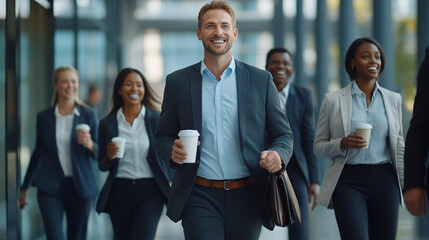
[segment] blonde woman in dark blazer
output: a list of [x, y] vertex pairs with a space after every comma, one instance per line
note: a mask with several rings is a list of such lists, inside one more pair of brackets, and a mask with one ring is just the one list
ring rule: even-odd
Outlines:
[[[314, 150], [317, 155], [332, 158], [325, 173], [319, 197], [317, 203], [334, 209], [338, 225], [342, 239], [351, 240], [356, 239], [360, 240], [371, 239], [395, 240], [396, 234], [399, 207], [403, 202], [401, 191], [403, 184], [403, 162], [404, 146], [402, 124], [401, 96], [380, 86], [377, 81], [378, 76], [383, 70], [385, 62], [385, 55], [380, 45], [374, 40], [370, 38], [359, 38], [353, 42], [347, 52], [345, 62], [346, 70], [352, 81], [347, 87], [326, 95], [321, 107], [316, 133]], [[368, 148], [364, 148], [369, 143], [355, 133], [357, 123], [368, 123], [373, 126]]]
[[[92, 200], [97, 196], [98, 192], [95, 175], [96, 171], [96, 161], [98, 153], [97, 138], [97, 120], [94, 111], [87, 107], [78, 99], [79, 77], [77, 70], [70, 66], [62, 66], [54, 71], [54, 93], [51, 107], [37, 114], [36, 145], [20, 192], [19, 199], [20, 209], [24, 208], [26, 204], [27, 189], [31, 186], [36, 186], [38, 190], [37, 197], [44, 223], [47, 239], [59, 240], [65, 239], [62, 228], [63, 216], [65, 211], [67, 219], [67, 239], [86, 239], [87, 225]], [[76, 131], [77, 124], [88, 124], [91, 131]]]

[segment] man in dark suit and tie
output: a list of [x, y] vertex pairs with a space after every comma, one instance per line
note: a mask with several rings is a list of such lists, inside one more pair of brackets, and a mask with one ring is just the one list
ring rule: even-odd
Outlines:
[[[204, 57], [203, 61], [172, 73], [167, 76], [161, 115], [156, 137], [157, 146], [161, 156], [176, 169], [168, 202], [167, 215], [175, 222], [181, 220], [186, 239], [202, 239], [206, 240], [239, 239], [258, 240], [262, 224], [272, 230], [274, 226], [268, 204], [269, 172], [275, 172], [284, 168], [292, 154], [293, 136], [287, 120], [281, 109], [275, 87], [270, 74], [235, 59], [232, 55], [231, 48], [238, 35], [234, 11], [226, 1], [213, 1], [201, 8], [198, 18], [197, 38], [202, 41], [204, 48]], [[196, 129], [200, 134], [200, 144], [197, 150], [196, 163], [183, 163], [187, 156], [183, 142], [176, 138], [179, 132], [184, 129]]]
[[319, 185], [318, 160], [313, 152], [314, 139], [315, 135], [315, 125], [313, 101], [312, 95], [309, 89], [295, 85], [289, 82], [294, 70], [291, 53], [286, 48], [275, 48], [268, 51], [266, 62], [266, 69], [271, 73], [278, 92], [282, 109], [286, 114], [289, 120], [290, 126], [294, 135], [293, 154], [288, 164], [286, 169], [296, 194], [300, 207], [302, 218], [301, 224], [295, 224], [289, 227], [289, 240], [306, 240], [310, 237], [308, 235], [309, 229], [309, 209], [307, 204], [313, 197], [313, 204], [312, 209], [316, 208], [316, 202], [320, 187]]
[[426, 49], [426, 56], [421, 64], [417, 79], [417, 90], [412, 117], [406, 139], [404, 161], [404, 169], [405, 173], [404, 178], [404, 200], [407, 208], [410, 213], [416, 216], [421, 216], [426, 214], [426, 206], [427, 198], [425, 194], [425, 176], [426, 178], [426, 194], [428, 194], [429, 178], [429, 167], [427, 165], [429, 146], [429, 46]]

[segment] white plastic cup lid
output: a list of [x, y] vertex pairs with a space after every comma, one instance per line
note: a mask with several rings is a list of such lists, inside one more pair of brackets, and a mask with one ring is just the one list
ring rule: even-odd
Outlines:
[[200, 135], [197, 130], [192, 130], [189, 129], [185, 130], [180, 130], [179, 135], [178, 133], [179, 138], [181, 136], [200, 136]]
[[76, 126], [76, 130], [90, 131], [90, 126], [87, 124], [77, 124]]
[[372, 125], [367, 123], [357, 123], [356, 125], [356, 129], [372, 129]]
[[114, 139], [113, 137], [111, 141], [114, 142], [125, 142], [125, 139], [120, 137], [114, 137]]

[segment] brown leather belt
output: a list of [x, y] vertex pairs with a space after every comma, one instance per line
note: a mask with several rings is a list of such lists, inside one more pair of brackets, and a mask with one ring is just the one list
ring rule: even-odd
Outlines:
[[195, 184], [196, 184], [207, 187], [220, 188], [220, 189], [229, 190], [241, 188], [252, 184], [253, 182], [251, 178], [249, 177], [239, 179], [229, 180], [210, 180], [200, 177], [197, 176], [195, 180]]

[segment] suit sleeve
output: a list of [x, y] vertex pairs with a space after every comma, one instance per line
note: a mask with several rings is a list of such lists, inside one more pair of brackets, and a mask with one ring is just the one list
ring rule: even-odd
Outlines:
[[34, 178], [36, 174], [41, 154], [43, 154], [43, 146], [42, 141], [41, 134], [43, 134], [42, 126], [43, 122], [40, 112], [37, 116], [36, 127], [36, 145], [34, 150], [31, 156], [29, 164], [22, 186], [23, 188], [27, 189], [33, 184]]
[[98, 157], [98, 166], [101, 171], [109, 171], [115, 161], [117, 161], [116, 159], [110, 163], [107, 160], [107, 146], [110, 141], [111, 137], [110, 129], [108, 123], [107, 119], [103, 119], [100, 123], [99, 125], [98, 138], [99, 142], [98, 143], [99, 152]]
[[396, 161], [396, 165], [397, 163], [396, 169], [397, 169], [400, 182], [402, 189], [404, 186], [404, 149], [405, 147], [403, 135], [402, 111], [402, 99], [401, 95], [395, 93], [396, 97], [397, 95], [396, 102], [397, 109], [399, 116], [398, 115], [399, 126], [399, 130], [397, 138], [397, 144]]
[[322, 103], [317, 124], [315, 139], [314, 148], [314, 153], [319, 156], [330, 158], [341, 156], [346, 156], [346, 151], [341, 151], [340, 145], [342, 138], [332, 138], [330, 129], [336, 126], [331, 126], [331, 118], [330, 120], [331, 114], [331, 108], [335, 107], [332, 101], [328, 95], [326, 95]]
[[305, 103], [304, 116], [302, 125], [302, 129], [300, 129], [302, 138], [301, 143], [305, 157], [309, 170], [309, 177], [310, 183], [320, 183], [319, 177], [318, 164], [318, 160], [316, 156], [313, 151], [314, 146], [315, 130], [315, 125], [314, 108], [312, 95], [309, 89], [305, 91], [305, 98], [306, 96]]
[[429, 137], [429, 48], [426, 48], [426, 55], [420, 67], [417, 79], [417, 91], [414, 104], [413, 115], [407, 135], [405, 145], [404, 168], [404, 173], [405, 177], [404, 181], [404, 191], [415, 187], [424, 188], [425, 186], [424, 180], [426, 173], [426, 162], [428, 158], [429, 140], [428, 135]]
[[179, 167], [171, 159], [171, 155], [172, 147], [179, 131], [179, 122], [178, 117], [177, 110], [174, 99], [174, 87], [171, 86], [170, 76], [167, 76], [166, 81], [166, 85], [164, 91], [164, 96], [162, 105], [162, 109], [160, 115], [160, 121], [156, 133], [155, 140], [157, 149], [160, 156], [167, 164], [174, 168]]
[[268, 149], [276, 151], [280, 156], [286, 166], [292, 156], [293, 148], [293, 134], [289, 124], [289, 122], [285, 114], [282, 110], [280, 104], [277, 91], [273, 82], [272, 78], [270, 74], [268, 74], [267, 102], [266, 109], [266, 129], [268, 141]]
[[95, 111], [94, 112], [91, 108], [89, 119], [90, 119], [89, 123], [90, 127], [91, 138], [93, 142], [93, 150], [91, 154], [95, 161], [96, 160], [97, 160], [99, 152], [98, 141], [98, 120]]

